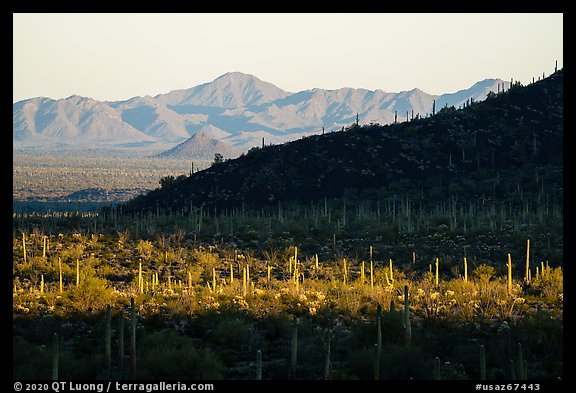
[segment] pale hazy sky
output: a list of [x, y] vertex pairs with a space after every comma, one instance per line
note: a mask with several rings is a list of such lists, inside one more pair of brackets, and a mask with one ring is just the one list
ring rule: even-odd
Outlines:
[[534, 77], [552, 73], [557, 59], [559, 68], [563, 66], [563, 15], [559, 13], [478, 14], [322, 13], [251, 14], [89, 13], [37, 14], [13, 14], [13, 102], [38, 96], [60, 99], [75, 94], [101, 100], [124, 100], [135, 96], [154, 95], [210, 82], [226, 72], [237, 71], [250, 74], [290, 92], [317, 88], [331, 89], [350, 87], [397, 92], [417, 87], [430, 94], [454, 92], [487, 78], [515, 79], [527, 84]]

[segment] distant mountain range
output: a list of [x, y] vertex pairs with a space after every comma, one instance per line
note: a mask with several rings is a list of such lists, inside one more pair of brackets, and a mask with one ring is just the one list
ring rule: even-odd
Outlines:
[[[509, 87], [509, 83], [498, 79], [486, 79], [458, 92], [439, 95], [428, 94], [418, 89], [396, 93], [389, 93], [379, 90], [344, 88], [334, 90], [314, 89], [293, 93], [285, 91], [252, 75], [231, 71], [210, 82], [189, 89], [177, 90], [156, 96], [134, 97], [125, 101], [100, 101], [75, 95], [57, 100], [41, 97], [20, 101], [13, 104], [13, 149], [31, 151], [103, 149], [123, 149], [127, 151], [153, 151], [160, 156], [201, 159], [219, 152], [226, 158], [232, 158], [260, 144], [279, 144], [311, 135], [338, 130], [355, 122], [358, 115], [359, 124], [402, 122], [417, 116], [423, 117], [446, 106], [459, 107], [469, 100], [480, 101], [486, 98], [487, 92]], [[207, 139], [215, 140], [209, 144]], [[184, 142], [183, 146], [174, 148]]]

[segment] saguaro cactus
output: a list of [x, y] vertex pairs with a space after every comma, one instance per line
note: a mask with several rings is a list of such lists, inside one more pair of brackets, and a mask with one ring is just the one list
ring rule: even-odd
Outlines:
[[111, 309], [110, 305], [107, 305], [106, 310], [105, 333], [104, 342], [105, 340], [105, 350], [106, 366], [108, 374], [110, 377], [111, 369], [111, 313]]
[[382, 307], [380, 303], [378, 303], [377, 308], [376, 324], [377, 330], [377, 342], [375, 347], [376, 351], [375, 358], [375, 363], [374, 368], [375, 366], [374, 375], [376, 380], [380, 379], [380, 362], [382, 350], [382, 330], [381, 326], [382, 322]]
[[26, 242], [26, 240], [25, 234], [23, 231], [22, 236], [22, 241], [23, 255], [23, 259], [25, 265], [27, 262]]
[[517, 347], [518, 365], [518, 371], [517, 376], [518, 374], [518, 379], [522, 380], [526, 380], [526, 375], [525, 362], [523, 358], [523, 354], [522, 347], [521, 343], [517, 343]]
[[405, 344], [408, 348], [411, 344], [412, 337], [411, 328], [410, 318], [409, 303], [409, 294], [408, 285], [404, 285], [404, 300], [403, 319], [403, 323], [405, 331]]
[[256, 354], [256, 380], [262, 380], [262, 355], [261, 350], [258, 350]]
[[123, 313], [119, 313], [119, 323], [118, 336], [118, 361], [119, 369], [123, 371], [124, 361], [124, 317]]
[[131, 297], [131, 343], [130, 347], [131, 365], [131, 378], [136, 380], [136, 371], [137, 373], [136, 364], [136, 313], [134, 301], [134, 297]]
[[380, 353], [379, 349], [378, 344], [374, 344], [373, 364], [374, 380], [379, 380], [380, 378]]
[[295, 246], [294, 251], [294, 255], [295, 267], [297, 266], [298, 262], [298, 248], [299, 247]]
[[482, 380], [486, 380], [486, 367], [485, 350], [484, 345], [480, 345], [480, 352], [479, 350], [480, 358], [480, 379]]
[[63, 290], [63, 283], [62, 266], [61, 259], [62, 258], [58, 257], [59, 271], [59, 293], [62, 294]]
[[513, 359], [509, 359], [510, 373], [510, 379], [512, 380], [516, 380], [516, 376], [515, 367]]
[[327, 329], [327, 336], [326, 351], [325, 355], [324, 374], [324, 380], [328, 380], [330, 375], [330, 359], [331, 353], [330, 355], [331, 347], [331, 333], [330, 329]]
[[80, 281], [80, 270], [79, 259], [77, 259], [76, 264], [76, 286], [79, 287]]
[[297, 362], [298, 342], [298, 319], [295, 319], [292, 324], [291, 347], [291, 375], [292, 379], [296, 379]]
[[245, 297], [247, 293], [248, 288], [247, 285], [247, 276], [246, 267], [244, 267], [243, 270], [243, 275], [242, 292], [243, 296]]
[[371, 244], [369, 247], [369, 259], [371, 263], [373, 260], [373, 247]]
[[139, 265], [138, 280], [139, 293], [142, 294], [144, 291], [143, 279], [142, 272], [142, 264], [140, 261]]
[[59, 361], [59, 344], [58, 335], [57, 333], [53, 333], [53, 348], [52, 369], [52, 380], [56, 381], [57, 379], [58, 381]]
[[509, 296], [510, 295], [512, 294], [512, 266], [511, 255], [512, 254], [508, 253], [507, 272], [508, 270], [507, 288]]
[[530, 251], [530, 241], [531, 240], [527, 239], [526, 262], [526, 266], [525, 277], [526, 284], [530, 282], [530, 269], [529, 265]]

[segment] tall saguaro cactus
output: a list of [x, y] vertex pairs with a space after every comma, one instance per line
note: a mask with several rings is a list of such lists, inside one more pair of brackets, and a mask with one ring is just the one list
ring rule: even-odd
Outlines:
[[409, 294], [408, 285], [404, 285], [404, 300], [403, 319], [403, 323], [405, 331], [405, 344], [407, 347], [411, 346], [411, 342], [412, 338], [410, 318], [409, 301]]
[[380, 380], [380, 355], [379, 351], [378, 344], [374, 344], [373, 363], [374, 380]]
[[80, 281], [80, 266], [79, 259], [77, 259], [76, 264], [76, 286], [79, 287]]
[[57, 379], [58, 381], [59, 361], [59, 342], [58, 335], [57, 333], [53, 333], [53, 348], [52, 369], [52, 380], [56, 381]]
[[527, 239], [526, 262], [526, 266], [525, 277], [526, 284], [530, 282], [530, 269], [529, 265], [530, 253], [530, 241], [531, 240]]
[[24, 231], [22, 234], [22, 241], [23, 255], [23, 259], [25, 265], [27, 262], [26, 242], [26, 237]]
[[512, 254], [508, 253], [507, 272], [508, 272], [507, 277], [507, 287], [508, 295], [511, 295], [512, 293], [512, 266], [511, 255]]
[[485, 350], [484, 345], [480, 345], [480, 380], [486, 380], [486, 367]]
[[42, 257], [44, 258], [46, 257], [47, 245], [47, 237], [45, 234], [43, 237], [43, 250]]
[[143, 294], [144, 290], [143, 278], [142, 273], [142, 264], [140, 261], [139, 265], [138, 276], [138, 283], [139, 293], [142, 294]]
[[111, 345], [111, 309], [110, 305], [107, 305], [106, 310], [105, 334], [105, 349], [106, 367], [109, 377], [111, 373], [111, 352], [112, 354]]
[[297, 362], [298, 340], [298, 319], [295, 319], [292, 325], [291, 348], [291, 378], [296, 379]]
[[324, 380], [329, 380], [330, 373], [331, 359], [330, 360], [331, 354], [331, 333], [330, 329], [327, 329], [327, 340], [325, 357], [324, 372]]
[[256, 380], [262, 380], [262, 355], [261, 350], [258, 350], [256, 354]]
[[59, 274], [59, 293], [62, 294], [63, 292], [63, 282], [62, 267], [61, 258], [59, 257], [58, 256]]
[[518, 379], [522, 380], [526, 380], [526, 376], [525, 361], [523, 358], [523, 354], [522, 347], [521, 343], [517, 343], [517, 347], [518, 365]]
[[131, 343], [130, 347], [131, 365], [131, 378], [136, 380], [136, 370], [137, 372], [136, 365], [136, 313], [134, 301], [134, 297], [131, 297]]
[[123, 370], [124, 360], [124, 316], [122, 312], [119, 314], [118, 345], [118, 365], [120, 370]]
[[380, 303], [378, 303], [377, 308], [376, 324], [377, 330], [377, 341], [375, 347], [374, 375], [375, 380], [380, 380], [380, 362], [382, 355], [382, 313], [382, 307]]

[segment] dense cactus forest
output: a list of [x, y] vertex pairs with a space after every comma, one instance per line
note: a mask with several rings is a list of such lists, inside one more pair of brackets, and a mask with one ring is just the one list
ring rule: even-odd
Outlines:
[[470, 102], [462, 108], [431, 108], [432, 115], [407, 115], [409, 121], [385, 126], [355, 124], [341, 131], [306, 138], [283, 145], [257, 147], [235, 160], [216, 162], [209, 168], [189, 175], [163, 177], [159, 188], [126, 203], [94, 213], [13, 214], [13, 376], [18, 379], [275, 380], [449, 380], [528, 381], [564, 379], [563, 188], [563, 74], [561, 70], [526, 87], [516, 83], [508, 91], [491, 94], [484, 102]]

